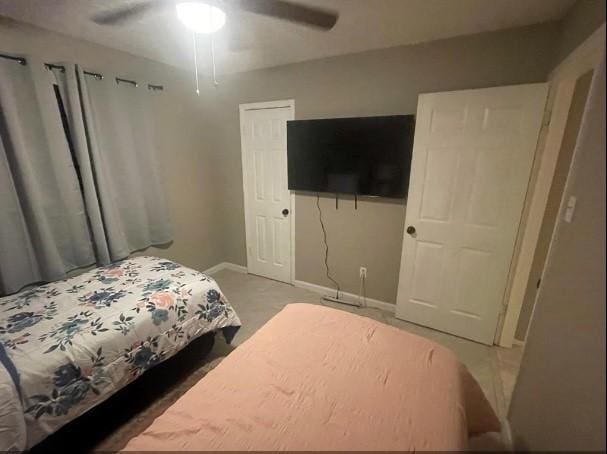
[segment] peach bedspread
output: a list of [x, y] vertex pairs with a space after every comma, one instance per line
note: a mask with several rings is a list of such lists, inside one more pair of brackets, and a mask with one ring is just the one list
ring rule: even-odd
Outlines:
[[437, 451], [466, 449], [469, 436], [500, 430], [500, 423], [476, 381], [450, 351], [433, 342], [376, 321], [334, 309], [306, 304], [291, 304], [274, 317], [253, 336], [234, 351], [217, 367], [185, 394], [147, 429], [128, 443], [124, 450], [174, 451], [179, 450], [362, 450]]

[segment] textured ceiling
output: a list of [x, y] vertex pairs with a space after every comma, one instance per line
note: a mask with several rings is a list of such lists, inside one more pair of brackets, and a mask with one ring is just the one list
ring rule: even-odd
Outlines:
[[[215, 35], [219, 73], [230, 73], [326, 57], [395, 46], [526, 25], [560, 19], [575, 0], [296, 0], [300, 3], [322, 6], [340, 12], [340, 19], [332, 31], [323, 32], [243, 12], [230, 12], [226, 27]], [[0, 0], [0, 14], [21, 21], [178, 67], [190, 68], [192, 60], [193, 37], [178, 21], [172, 6], [121, 27], [104, 27], [93, 24], [88, 18], [95, 12], [126, 3], [131, 0]], [[202, 36], [199, 40], [200, 61], [203, 71], [208, 72], [209, 38]]]

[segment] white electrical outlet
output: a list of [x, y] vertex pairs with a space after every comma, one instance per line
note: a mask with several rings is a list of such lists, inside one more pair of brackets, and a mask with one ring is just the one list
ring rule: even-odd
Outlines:
[[360, 278], [366, 278], [367, 276], [367, 268], [365, 267], [360, 267], [359, 274]]

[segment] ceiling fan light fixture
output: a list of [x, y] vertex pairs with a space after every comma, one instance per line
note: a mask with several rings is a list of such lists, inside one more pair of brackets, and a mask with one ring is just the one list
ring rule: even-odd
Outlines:
[[177, 16], [182, 23], [189, 29], [197, 33], [206, 34], [210, 34], [219, 30], [225, 25], [226, 19], [226, 13], [219, 8], [202, 2], [191, 1], [193, 2], [181, 2], [176, 5]]

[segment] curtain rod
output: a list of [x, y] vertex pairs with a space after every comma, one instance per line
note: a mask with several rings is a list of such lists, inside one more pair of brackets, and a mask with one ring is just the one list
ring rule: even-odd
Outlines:
[[94, 78], [99, 80], [103, 80], [104, 76], [103, 75], [99, 73], [91, 72], [84, 70], [83, 69], [83, 73], [86, 75], [88, 75], [94, 77]]
[[61, 65], [52, 64], [48, 63], [44, 63], [45, 67], [49, 70], [53, 70], [56, 69], [63, 73], [65, 73], [65, 67]]
[[[24, 66], [27, 65], [27, 61], [25, 58], [4, 54], [0, 54], [0, 58], [2, 58], [18, 62], [19, 64]], [[45, 67], [50, 70], [58, 70], [63, 73], [65, 73], [65, 66], [49, 63], [44, 63]], [[117, 84], [121, 82], [130, 84], [136, 87], [139, 85], [136, 81], [122, 78], [116, 77], [115, 80]], [[155, 91], [160, 91], [164, 90], [163, 85], [147, 84], [148, 90]], [[104, 76], [100, 73], [90, 72], [85, 70], [83, 73], [90, 76], [94, 77], [99, 80], [102, 80]]]
[[117, 84], [123, 83], [127, 83], [137, 88], [138, 84], [136, 81], [117, 77], [115, 79]]
[[0, 58], [2, 58], [10, 60], [19, 62], [19, 64], [24, 65], [28, 64], [25, 58], [12, 56], [10, 55], [0, 54]]

